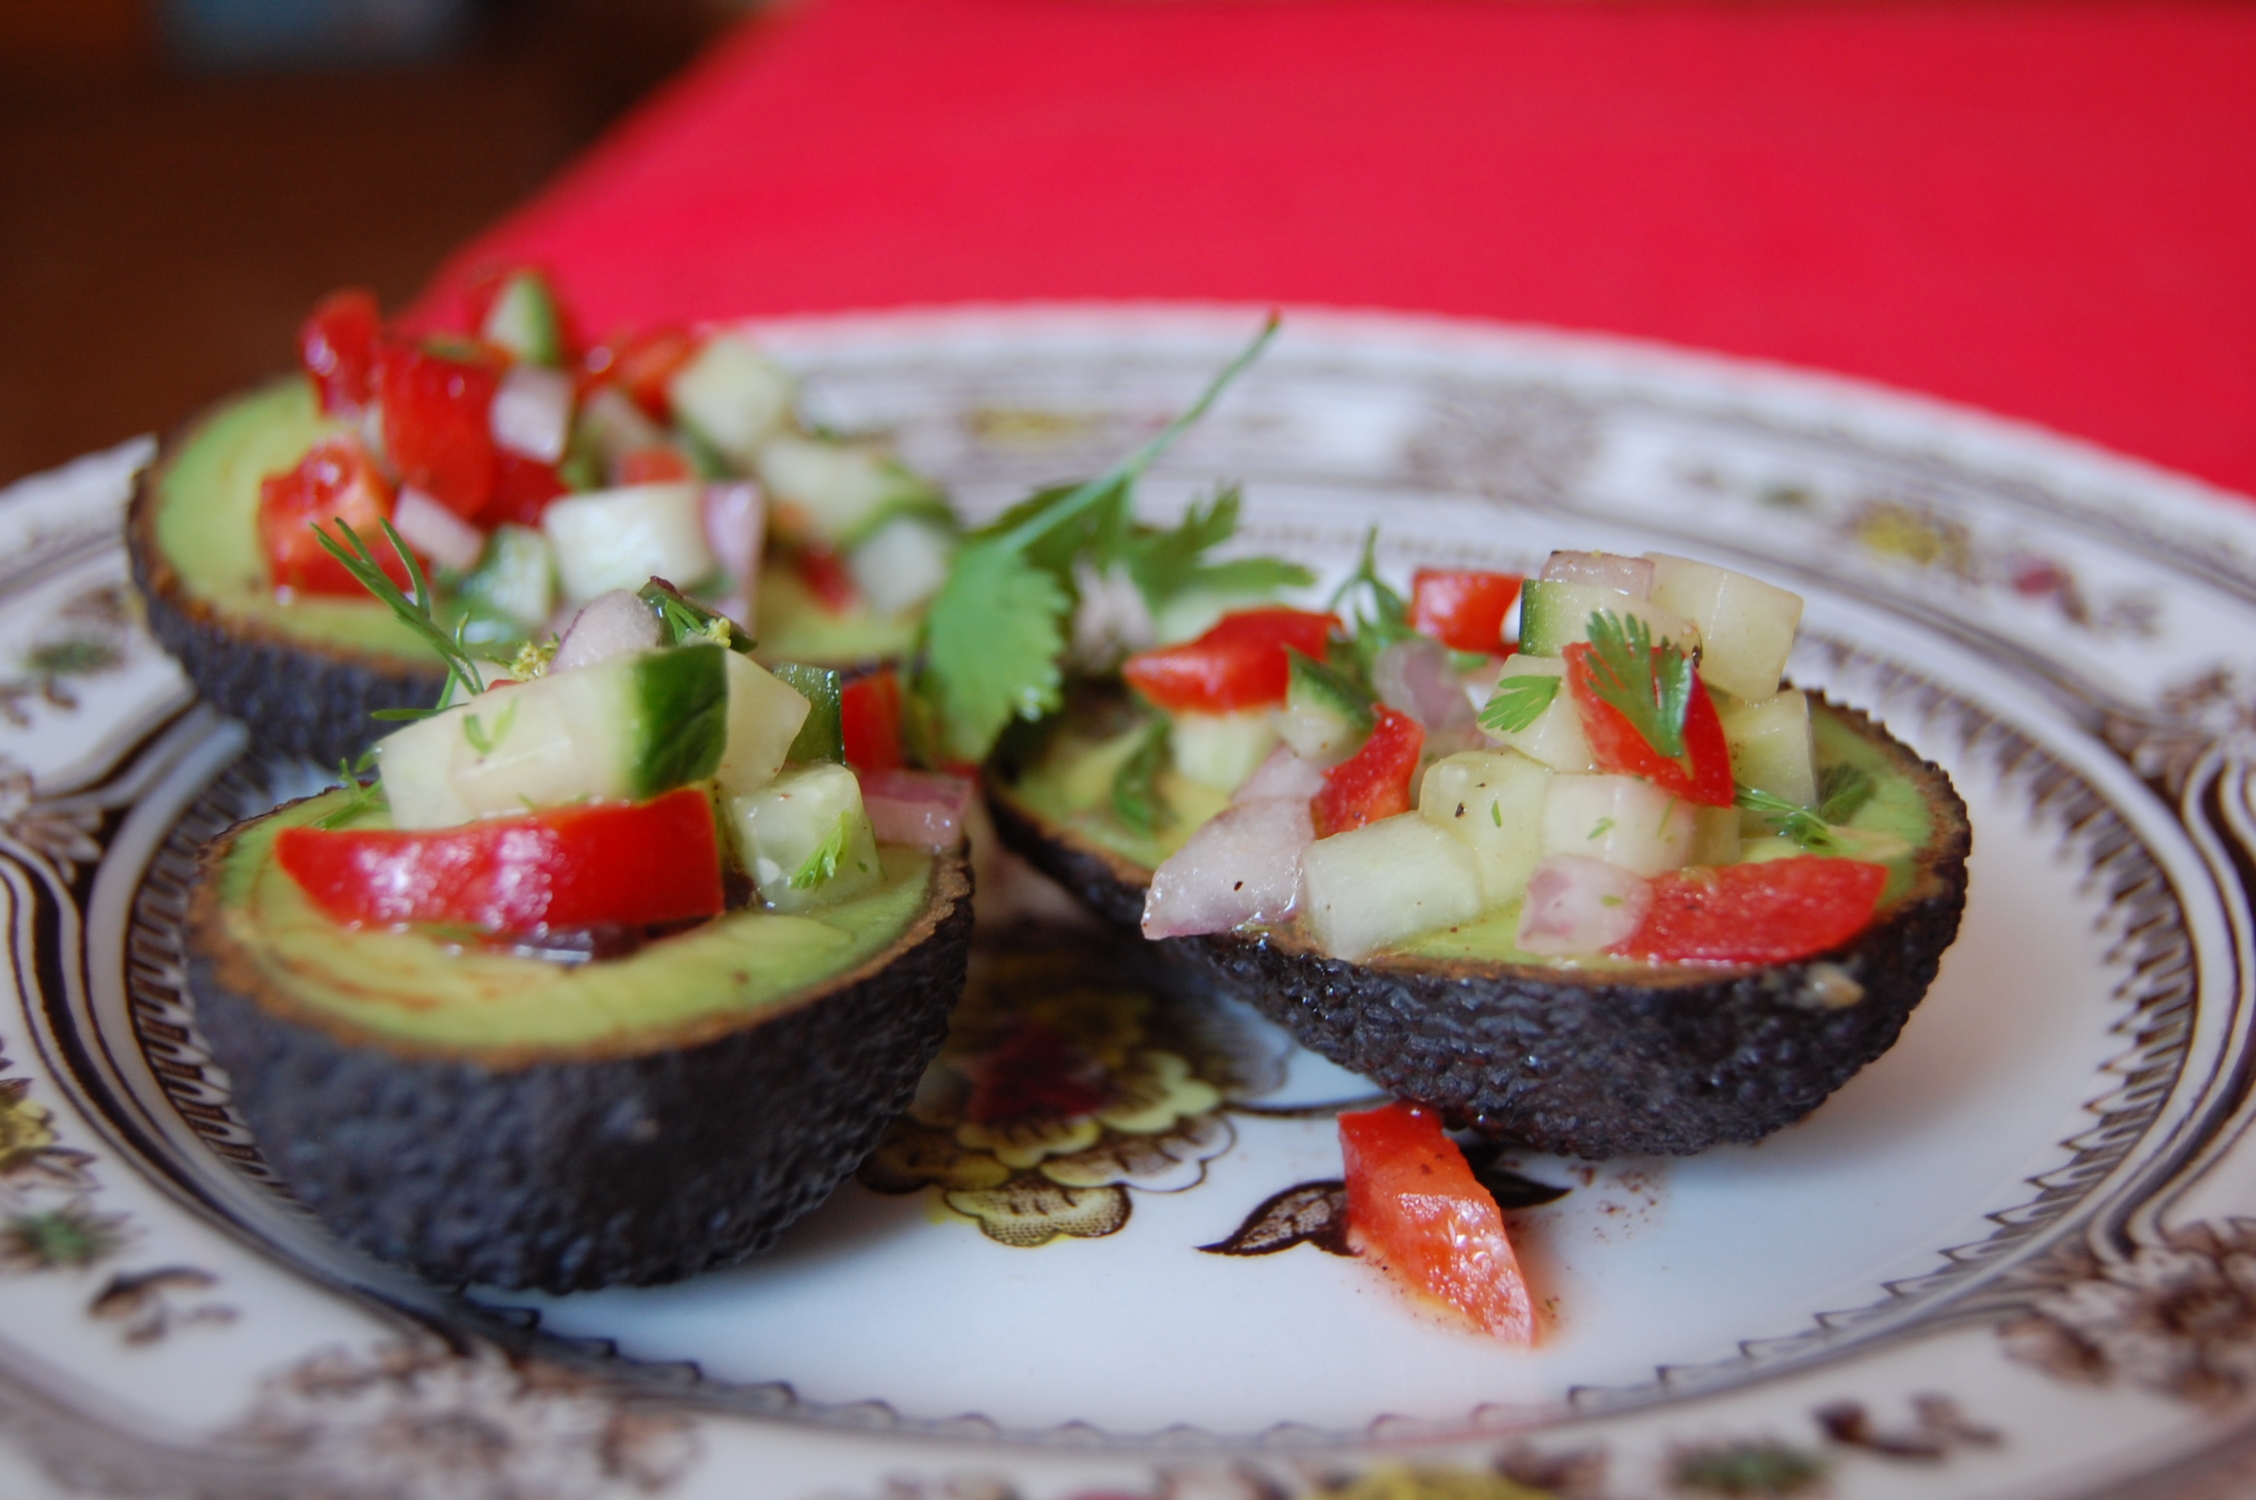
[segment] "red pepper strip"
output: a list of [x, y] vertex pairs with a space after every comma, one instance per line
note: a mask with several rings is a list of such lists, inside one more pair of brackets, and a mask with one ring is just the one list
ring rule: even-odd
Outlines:
[[1626, 957], [1673, 964], [1777, 964], [1811, 956], [1845, 944], [1869, 925], [1889, 874], [1884, 865], [1842, 858], [1794, 857], [1757, 863], [1690, 868], [1665, 874], [1652, 882], [1653, 903], [1638, 931], [1612, 951]]
[[587, 804], [433, 830], [284, 829], [275, 843], [278, 863], [326, 914], [347, 924], [456, 923], [514, 935], [611, 923], [640, 926], [718, 915], [724, 905], [713, 813], [704, 791], [691, 786], [640, 804]]
[[1460, 651], [1498, 653], [1506, 649], [1502, 636], [1504, 619], [1521, 591], [1522, 580], [1518, 576], [1479, 570], [1418, 569], [1413, 578], [1410, 623], [1413, 629]]
[[1339, 1122], [1352, 1241], [1410, 1296], [1446, 1310], [1478, 1330], [1520, 1346], [1534, 1343], [1533, 1304], [1494, 1198], [1475, 1178], [1460, 1149], [1443, 1132], [1438, 1114], [1423, 1106], [1398, 1102], [1374, 1110], [1341, 1114]]
[[[1733, 806], [1735, 794], [1727, 739], [1712, 701], [1700, 677], [1693, 675], [1684, 731], [1687, 756], [1681, 761], [1661, 755], [1620, 711], [1598, 697], [1591, 681], [1596, 668], [1590, 645], [1578, 642], [1565, 648], [1568, 672], [1585, 734], [1600, 772], [1643, 776], [1674, 796], [1702, 805], [1717, 807]], [[1668, 647], [1654, 647], [1655, 656]]]
[[363, 586], [321, 546], [313, 528], [318, 523], [342, 542], [333, 522], [342, 519], [368, 544], [387, 575], [404, 590], [411, 583], [403, 563], [382, 535], [381, 523], [394, 513], [392, 490], [356, 438], [341, 435], [315, 444], [295, 469], [261, 479], [259, 495], [259, 527], [274, 586], [300, 593], [365, 597]]
[[1362, 746], [1352, 757], [1324, 772], [1324, 786], [1310, 802], [1317, 837], [1323, 838], [1413, 809], [1411, 784], [1418, 768], [1425, 732], [1415, 719], [1383, 705], [1376, 710], [1377, 721]]
[[670, 417], [670, 400], [666, 389], [672, 377], [698, 353], [702, 343], [683, 328], [670, 327], [612, 342], [609, 346], [591, 351], [587, 363], [591, 371], [617, 381], [646, 413], [662, 421]]
[[694, 472], [682, 454], [669, 446], [654, 445], [630, 449], [619, 458], [617, 480], [620, 485], [631, 485], [680, 481], [692, 478]]
[[362, 288], [335, 292], [317, 305], [299, 331], [300, 363], [315, 384], [324, 414], [348, 418], [358, 416], [373, 397], [377, 348], [381, 327], [379, 306], [373, 293]]
[[1223, 713], [1284, 702], [1289, 684], [1288, 648], [1322, 661], [1327, 639], [1338, 625], [1333, 615], [1275, 607], [1229, 614], [1195, 641], [1136, 654], [1123, 665], [1124, 678], [1156, 706], [1172, 712]]
[[384, 446], [402, 484], [425, 492], [466, 520], [477, 520], [493, 496], [499, 475], [498, 451], [490, 431], [490, 410], [499, 382], [498, 368], [482, 361], [447, 358], [412, 346], [388, 345], [378, 351], [376, 391], [382, 403]]
[[836, 614], [851, 610], [860, 602], [861, 596], [840, 554], [824, 548], [802, 547], [791, 554], [792, 569], [825, 611]]
[[902, 731], [902, 692], [898, 677], [889, 667], [845, 684], [841, 694], [841, 718], [845, 760], [856, 772], [864, 774], [897, 769], [905, 764]]

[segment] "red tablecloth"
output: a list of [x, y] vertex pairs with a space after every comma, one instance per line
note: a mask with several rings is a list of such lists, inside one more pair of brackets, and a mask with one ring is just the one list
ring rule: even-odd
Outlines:
[[465, 250], [425, 301], [437, 313], [476, 266], [530, 259], [550, 266], [590, 325], [979, 299], [1171, 297], [1414, 309], [1623, 333], [1852, 373], [2021, 416], [2256, 494], [2256, 6], [2182, 4], [1814, 4], [1177, 3], [1112, 0], [816, 0], [732, 38], [527, 207]]

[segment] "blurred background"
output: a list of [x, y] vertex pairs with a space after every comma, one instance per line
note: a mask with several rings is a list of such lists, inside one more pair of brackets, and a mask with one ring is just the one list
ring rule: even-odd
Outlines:
[[161, 430], [228, 389], [291, 364], [295, 326], [319, 296], [344, 284], [370, 285], [389, 309], [408, 300], [447, 252], [525, 196], [636, 100], [757, 6], [757, 0], [0, 0], [0, 484], [143, 431]]

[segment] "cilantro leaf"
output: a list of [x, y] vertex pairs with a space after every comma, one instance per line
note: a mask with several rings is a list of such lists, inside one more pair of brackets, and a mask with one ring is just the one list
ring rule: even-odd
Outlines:
[[1753, 812], [1767, 821], [1783, 835], [1814, 853], [1835, 854], [1843, 852], [1847, 847], [1828, 825], [1827, 820], [1788, 800], [1743, 784], [1735, 784], [1735, 806]]
[[[1132, 536], [1131, 505], [1134, 484], [1268, 344], [1280, 322], [1273, 313], [1257, 337], [1225, 366], [1191, 406], [1111, 470], [1077, 485], [1040, 491], [965, 538], [921, 628], [914, 689], [934, 710], [941, 746], [952, 758], [983, 761], [1012, 717], [1036, 718], [1058, 705], [1062, 675], [1059, 660], [1067, 641], [1065, 617], [1076, 603], [1071, 568], [1076, 557], [1095, 547], [1118, 553]], [[1211, 511], [1201, 525], [1212, 528]]]
[[1554, 701], [1563, 682], [1562, 677], [1532, 674], [1505, 678], [1498, 685], [1490, 700], [1481, 710], [1478, 721], [1483, 728], [1503, 733], [1523, 731], [1534, 724]]
[[1343, 603], [1361, 592], [1361, 603], [1369, 606], [1354, 615], [1351, 646], [1355, 660], [1367, 680], [1378, 655], [1385, 647], [1416, 634], [1409, 623], [1408, 601], [1379, 578], [1374, 557], [1378, 526], [1368, 528], [1356, 570], [1333, 594], [1326, 607], [1338, 613]]
[[1168, 820], [1168, 810], [1157, 789], [1157, 778], [1170, 762], [1169, 722], [1159, 718], [1148, 727], [1136, 748], [1121, 764], [1111, 786], [1111, 806], [1121, 821], [1136, 831], [1147, 836]]
[[796, 890], [807, 890], [834, 879], [851, 840], [853, 814], [849, 811], [841, 813], [829, 835], [813, 849], [789, 879], [788, 886]]
[[1877, 790], [1872, 778], [1860, 767], [1842, 763], [1826, 767], [1819, 777], [1819, 817], [1829, 824], [1846, 824]]
[[1589, 682], [1593, 694], [1623, 715], [1658, 755], [1678, 760], [1687, 753], [1684, 733], [1692, 686], [1691, 661], [1665, 641], [1656, 649], [1646, 622], [1635, 615], [1621, 616], [1602, 610], [1592, 612], [1587, 625], [1591, 648]]

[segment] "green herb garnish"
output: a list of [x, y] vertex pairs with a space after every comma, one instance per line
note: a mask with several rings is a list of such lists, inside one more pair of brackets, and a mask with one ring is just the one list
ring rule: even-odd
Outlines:
[[1515, 733], [1531, 727], [1555, 700], [1563, 679], [1557, 676], [1530, 674], [1508, 677], [1502, 680], [1478, 717], [1480, 727], [1500, 733]]
[[1223, 486], [1204, 508], [1194, 501], [1179, 525], [1170, 531], [1130, 526], [1108, 541], [1106, 552], [1091, 559], [1100, 570], [1116, 565], [1124, 569], [1155, 611], [1177, 596], [1197, 590], [1220, 595], [1264, 595], [1313, 582], [1313, 575], [1303, 566], [1275, 558], [1253, 557], [1207, 562], [1203, 555], [1236, 534], [1243, 502], [1238, 486]]
[[466, 738], [480, 756], [490, 755], [498, 743], [507, 736], [516, 716], [519, 704], [512, 695], [497, 721], [495, 727], [489, 735], [477, 714], [466, 714], [463, 723]]
[[1335, 591], [1326, 606], [1335, 612], [1360, 590], [1362, 596], [1353, 623], [1351, 652], [1364, 678], [1369, 679], [1377, 654], [1387, 646], [1416, 635], [1409, 623], [1409, 603], [1378, 576], [1375, 561], [1375, 547], [1378, 528], [1374, 525], [1366, 532], [1357, 568]]
[[1601, 701], [1616, 709], [1660, 756], [1674, 760], [1686, 755], [1685, 724], [1691, 695], [1692, 667], [1688, 658], [1665, 641], [1657, 649], [1652, 643], [1648, 624], [1636, 615], [1622, 616], [1604, 610], [1592, 612], [1588, 624], [1591, 669], [1588, 674], [1590, 689]]
[[1735, 806], [1764, 818], [1781, 834], [1814, 853], [1835, 854], [1844, 852], [1847, 847], [1820, 813], [1814, 813], [1784, 798], [1741, 784], [1735, 784]]
[[1111, 806], [1121, 821], [1137, 832], [1148, 836], [1169, 820], [1169, 812], [1158, 791], [1157, 778], [1170, 762], [1170, 724], [1161, 718], [1147, 727], [1136, 747], [1117, 770], [1111, 786]]
[[756, 641], [732, 620], [684, 596], [674, 586], [662, 579], [652, 578], [636, 595], [657, 612], [668, 645], [677, 646], [705, 641], [743, 653], [752, 652]]
[[340, 759], [338, 766], [339, 782], [348, 795], [343, 803], [315, 821], [314, 826], [323, 830], [333, 830], [355, 820], [363, 813], [386, 803], [381, 779], [365, 782], [359, 779], [375, 766], [376, 750], [371, 746], [355, 760]]
[[1872, 778], [1861, 768], [1851, 764], [1841, 763], [1824, 768], [1819, 777], [1818, 817], [1830, 825], [1844, 825], [1870, 800], [1877, 788]]
[[448, 673], [438, 701], [431, 709], [382, 709], [372, 715], [379, 720], [422, 719], [442, 711], [453, 702], [458, 687], [465, 699], [476, 696], [484, 687], [478, 668], [460, 637], [439, 627], [431, 608], [432, 592], [426, 575], [388, 519], [379, 522], [384, 534], [404, 564], [415, 591], [411, 601], [384, 572], [367, 545], [343, 518], [332, 518], [351, 546], [342, 545], [316, 522], [312, 527], [318, 541], [368, 592], [391, 608], [395, 615], [434, 649]]
[[[1088, 549], [1099, 562], [1108, 555], [1129, 557], [1133, 489], [1137, 480], [1208, 408], [1275, 335], [1279, 320], [1273, 314], [1253, 342], [1229, 363], [1191, 406], [1113, 469], [1078, 485], [1039, 492], [966, 538], [920, 629], [914, 689], [933, 701], [943, 750], [957, 760], [982, 761], [1012, 718], [1037, 718], [1059, 705], [1068, 611], [1073, 607], [1072, 563]], [[1199, 533], [1212, 534], [1218, 516], [1236, 517], [1219, 499], [1199, 520]], [[1146, 565], [1164, 570], [1156, 557]]]
[[807, 857], [788, 882], [791, 889], [807, 890], [834, 879], [851, 841], [853, 815], [850, 811], [841, 813], [830, 834]]

